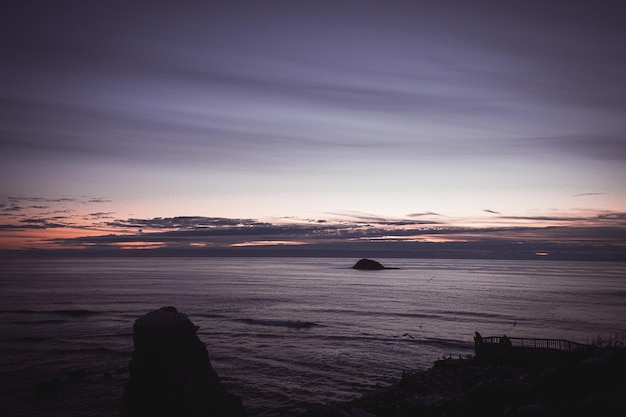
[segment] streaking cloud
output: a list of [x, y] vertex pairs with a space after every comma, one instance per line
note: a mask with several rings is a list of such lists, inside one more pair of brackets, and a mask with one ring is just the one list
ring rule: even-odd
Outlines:
[[497, 241], [574, 240], [577, 232], [585, 242], [621, 231], [620, 214], [626, 212], [626, 106], [623, 4], [611, 1], [588, 5], [579, 2], [465, 1], [367, 1], [299, 2], [276, 0], [260, 2], [218, 1], [169, 4], [139, 0], [111, 6], [102, 2], [12, 2], [0, 15], [3, 88], [0, 93], [0, 245], [4, 248], [62, 247], [113, 248], [114, 241], [163, 242], [149, 250], [224, 248], [253, 251], [253, 247], [228, 246], [253, 242], [308, 242], [282, 249], [304, 250], [314, 244], [385, 245], [476, 242], [489, 236]]
[[257, 254], [254, 250], [263, 250], [265, 255], [298, 254], [336, 256], [362, 253], [383, 256], [448, 256], [452, 257], [481, 256], [496, 258], [533, 258], [537, 252], [548, 258], [577, 259], [583, 249], [587, 258], [619, 260], [625, 257], [626, 213], [590, 211], [548, 216], [510, 216], [490, 210], [483, 210], [488, 216], [478, 213], [475, 219], [459, 218], [432, 213], [414, 213], [401, 217], [391, 217], [359, 212], [340, 212], [328, 214], [322, 219], [277, 218], [265, 219], [188, 216], [119, 219], [112, 211], [67, 212], [62, 215], [50, 215], [51, 211], [61, 211], [68, 200], [48, 201], [46, 208], [14, 209], [15, 200], [2, 203], [5, 221], [0, 226], [1, 245], [5, 251], [21, 249], [23, 254], [40, 254], [39, 250], [47, 250], [49, 254], [72, 250], [74, 255], [92, 256], [115, 253], [132, 249], [146, 254], [161, 255], [171, 254], [200, 256], [215, 255], [229, 256]]

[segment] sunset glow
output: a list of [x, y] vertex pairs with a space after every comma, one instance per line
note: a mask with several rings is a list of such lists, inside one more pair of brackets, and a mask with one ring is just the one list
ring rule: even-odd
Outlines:
[[[110, 9], [107, 5], [51, 4], [32, 8], [16, 4], [3, 15], [3, 79], [7, 80], [0, 96], [0, 249], [12, 257], [13, 251], [77, 251], [87, 255], [134, 248], [136, 253], [245, 254], [265, 249], [270, 253], [338, 253], [370, 249], [416, 257], [431, 253], [465, 256], [539, 256], [579, 258], [587, 246], [595, 259], [623, 259], [626, 236], [626, 104], [623, 15], [608, 6], [552, 3], [491, 2], [354, 2], [341, 0], [330, 4], [312, 2], [304, 11], [297, 2], [199, 2], [171, 7], [133, 2]], [[496, 243], [527, 246], [520, 252], [513, 246], [499, 254]], [[538, 243], [559, 246], [549, 250], [534, 247]]]
[[270, 241], [264, 240], [266, 241], [254, 241], [246, 242], [231, 244], [230, 247], [237, 247], [260, 246], [275, 246], [282, 245], [280, 246], [302, 245], [306, 245], [306, 242], [288, 241]]

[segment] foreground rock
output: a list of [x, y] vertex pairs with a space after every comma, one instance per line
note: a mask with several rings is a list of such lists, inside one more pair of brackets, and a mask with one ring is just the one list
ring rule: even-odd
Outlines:
[[414, 416], [519, 416], [523, 415], [544, 416], [626, 416], [626, 351], [602, 352], [591, 358], [575, 358], [561, 360], [485, 363], [474, 358], [466, 359], [449, 359], [437, 361], [431, 369], [404, 373], [400, 382], [394, 387], [370, 394], [348, 403], [326, 406], [306, 413], [305, 417], [374, 416], [381, 417]]
[[376, 261], [368, 259], [361, 259], [352, 267], [353, 269], [364, 270], [382, 270], [386, 268], [383, 265]]
[[245, 411], [238, 397], [226, 391], [211, 365], [206, 347], [196, 335], [197, 327], [184, 314], [180, 313], [173, 307], [163, 307], [136, 320], [134, 327], [134, 350], [130, 366], [130, 379], [125, 388], [121, 417], [147, 416], [212, 416], [245, 417]]

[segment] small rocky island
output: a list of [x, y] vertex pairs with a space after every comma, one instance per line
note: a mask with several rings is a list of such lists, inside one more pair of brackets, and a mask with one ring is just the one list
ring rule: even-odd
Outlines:
[[361, 259], [351, 268], [355, 269], [360, 270], [379, 270], [388, 269], [378, 262], [373, 260], [367, 259], [363, 258], [365, 259]]
[[164, 307], [158, 310], [150, 312], [136, 320], [134, 326], [134, 351], [129, 365], [130, 379], [125, 387], [121, 413], [121, 417], [148, 416], [182, 416], [245, 417], [246, 413], [239, 398], [225, 389], [211, 365], [206, 347], [196, 334], [198, 327], [193, 324], [185, 314], [179, 312], [173, 307]]

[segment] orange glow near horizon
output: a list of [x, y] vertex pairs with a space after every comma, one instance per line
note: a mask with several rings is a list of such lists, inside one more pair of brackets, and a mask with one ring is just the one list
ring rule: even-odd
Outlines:
[[[57, 206], [35, 208], [26, 207], [4, 215], [0, 224], [0, 250], [41, 250], [98, 248], [145, 249], [172, 247], [181, 248], [238, 247], [268, 247], [325, 244], [355, 241], [425, 243], [469, 242], [487, 239], [507, 241], [543, 241], [609, 244], [623, 247], [626, 243], [618, 234], [625, 227], [626, 215], [622, 212], [611, 212], [587, 209], [575, 210], [504, 214], [486, 210], [473, 217], [453, 217], [430, 213], [387, 218], [355, 212], [349, 212], [305, 219], [295, 217], [251, 220], [244, 222], [231, 221], [227, 218], [214, 218], [199, 216], [197, 225], [193, 220], [195, 216], [165, 217], [144, 217], [136, 213], [125, 218], [115, 215], [109, 202], [103, 208], [95, 203], [62, 203]], [[190, 241], [192, 235], [181, 234], [181, 240], [169, 241], [159, 237], [161, 233], [184, 232], [199, 232], [201, 236], [195, 241]], [[239, 235], [246, 229], [253, 231], [258, 223], [269, 231], [265, 236], [259, 235], [257, 240]], [[202, 237], [202, 230], [219, 230], [225, 232], [213, 242], [212, 233]], [[272, 233], [272, 227], [277, 227], [276, 231], [282, 233], [292, 226], [295, 234], [282, 236]], [[235, 238], [245, 241], [232, 243]]]
[[[67, 248], [68, 246], [55, 242], [55, 240], [72, 239], [86, 237], [101, 236], [103, 231], [85, 229], [67, 228], [52, 228], [48, 229], [22, 230], [4, 232], [0, 234], [0, 249], [7, 250], [34, 249], [58, 249]], [[76, 245], [71, 248], [83, 248], [87, 246]]]
[[148, 249], [153, 249], [162, 248], [166, 246], [166, 242], [156, 242], [136, 241], [131, 242], [116, 242], [111, 244], [112, 246], [119, 247], [125, 250]]
[[238, 247], [259, 246], [287, 246], [302, 245], [306, 245], [308, 242], [296, 241], [278, 241], [262, 240], [260, 241], [252, 241], [237, 243], [229, 245], [231, 247]]
[[405, 236], [399, 235], [389, 235], [373, 237], [365, 237], [361, 240], [376, 241], [387, 241], [410, 242], [440, 243], [461, 242], [467, 242], [468, 240], [464, 238], [456, 238], [450, 235], [426, 234], [422, 234], [418, 235]]
[[189, 247], [202, 248], [211, 246], [207, 243], [203, 242], [191, 242], [193, 243], [189, 243]]

